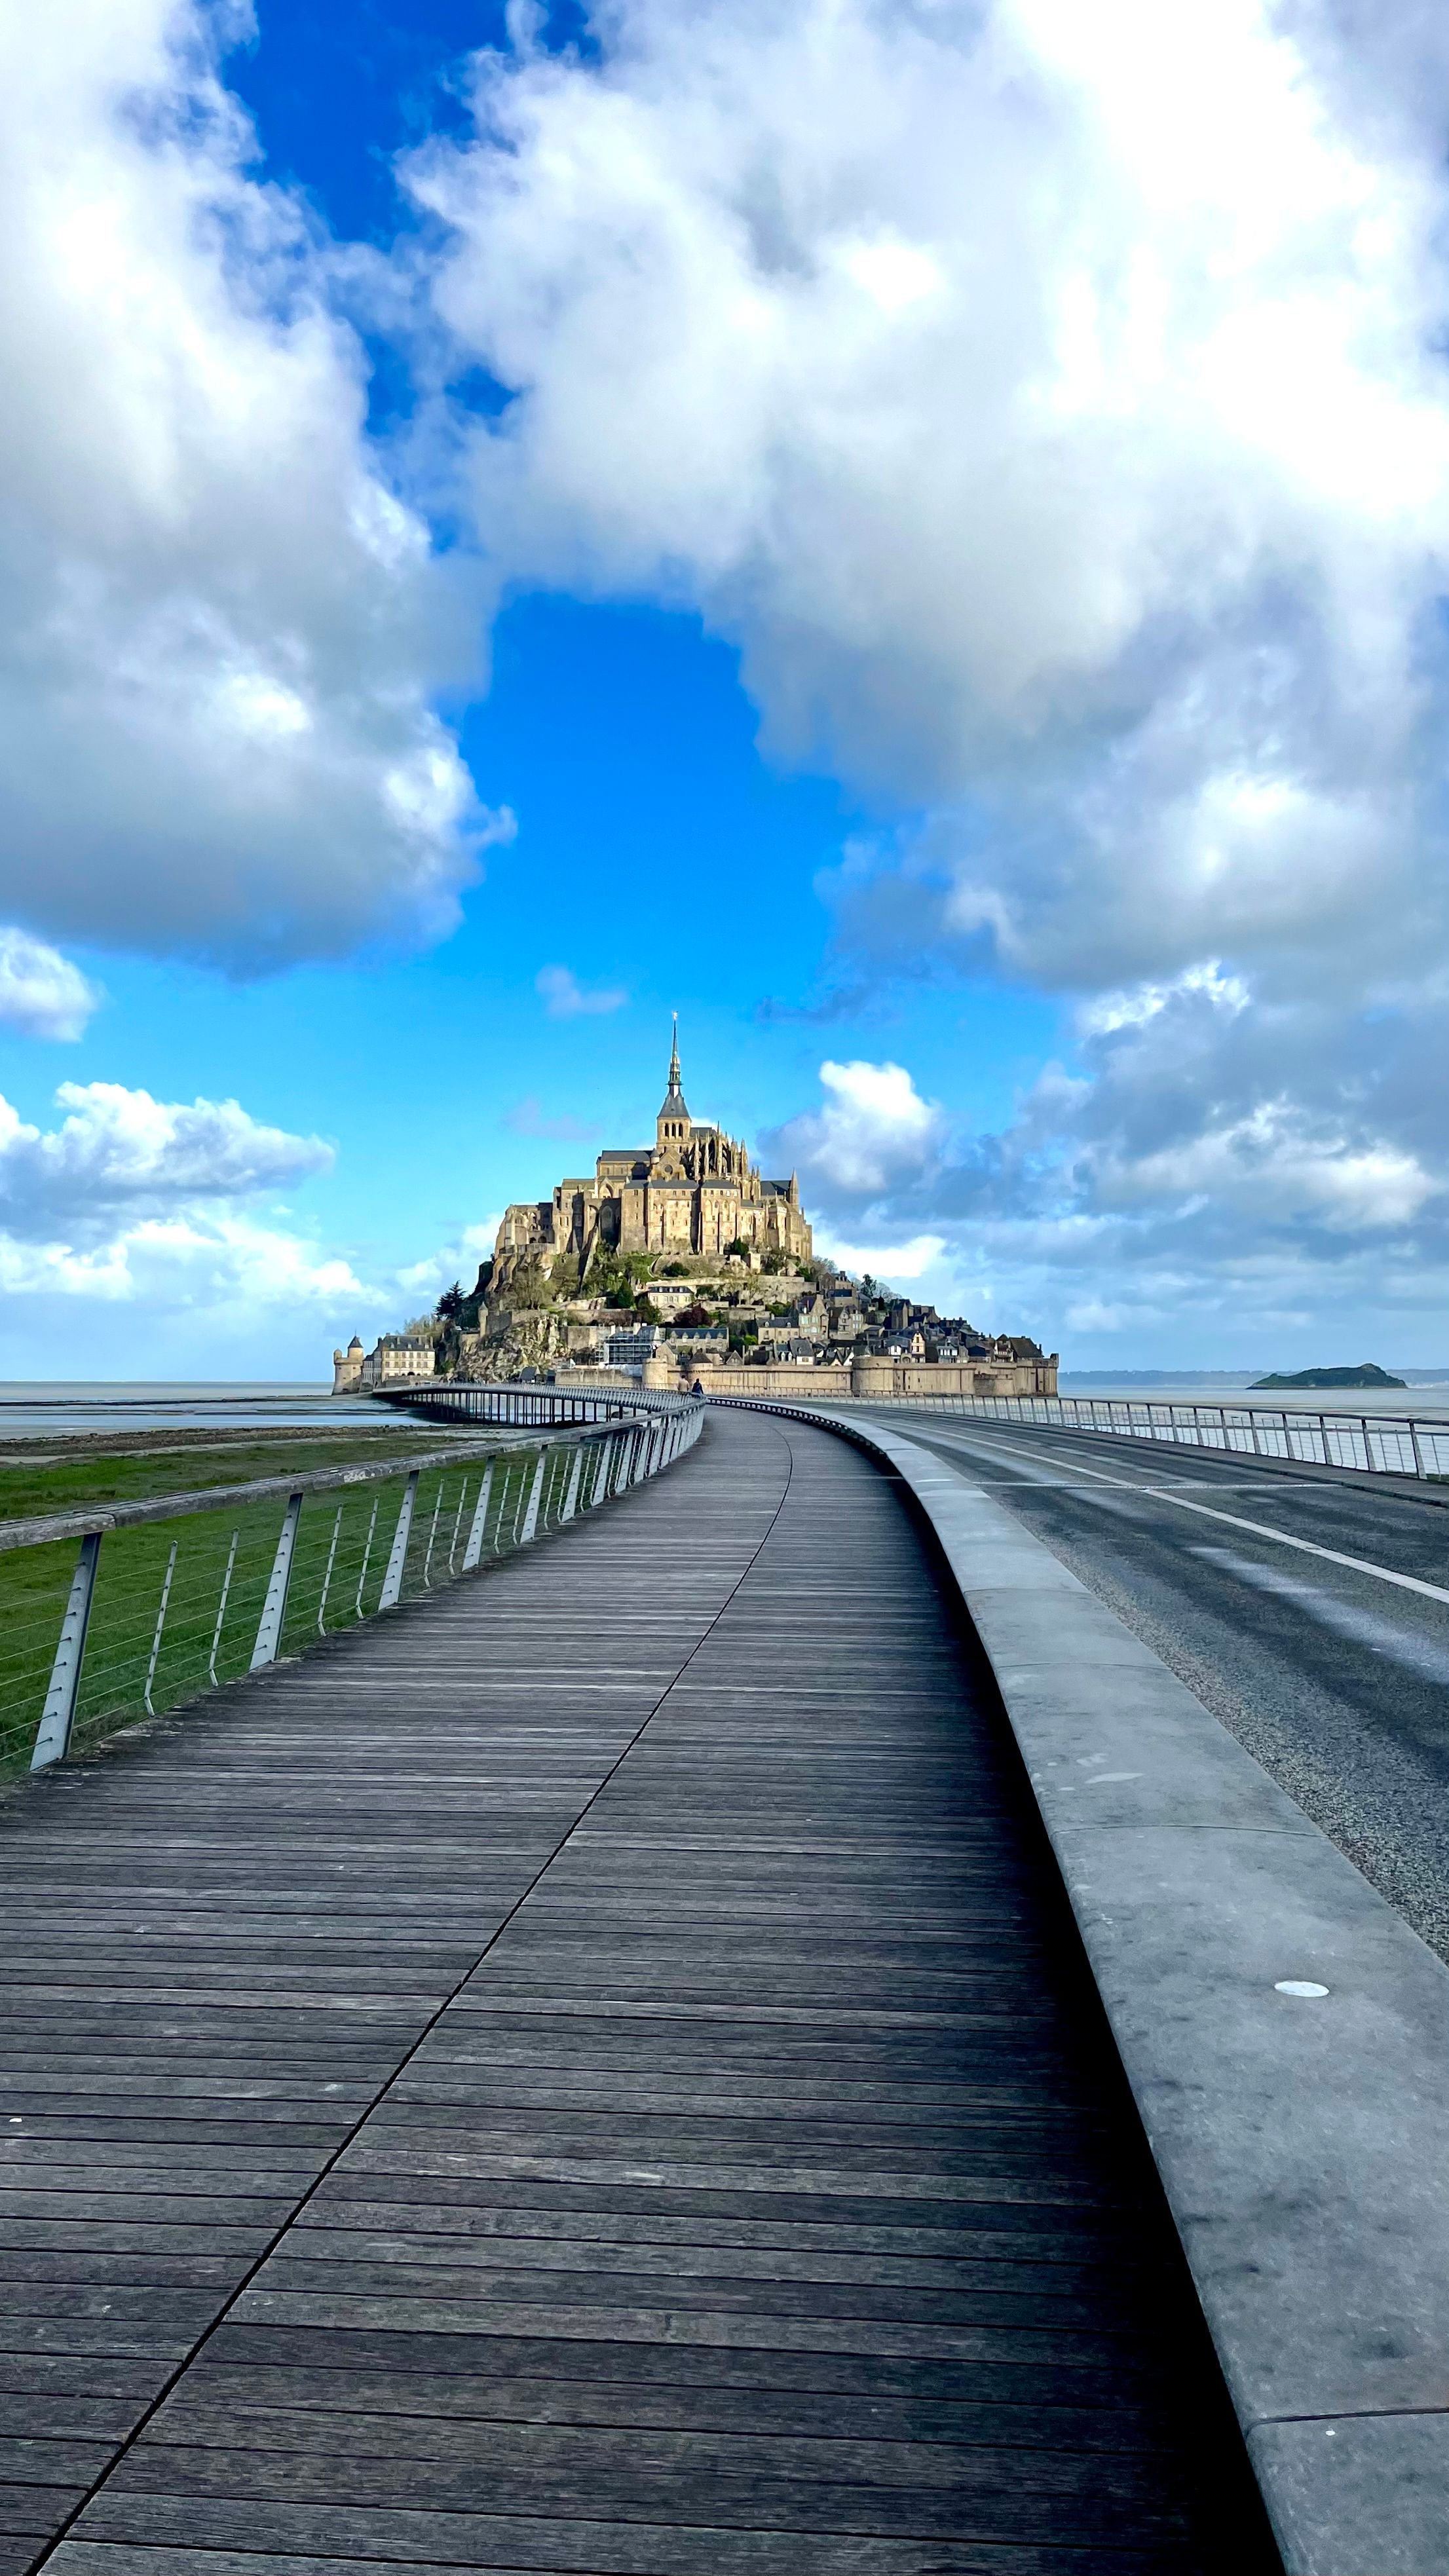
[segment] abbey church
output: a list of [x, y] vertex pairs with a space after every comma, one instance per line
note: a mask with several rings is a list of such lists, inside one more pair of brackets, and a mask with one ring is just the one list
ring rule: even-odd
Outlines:
[[565, 1253], [581, 1258], [584, 1279], [596, 1254], [604, 1250], [682, 1256], [721, 1256], [738, 1242], [760, 1256], [777, 1252], [796, 1262], [812, 1257], [811, 1229], [802, 1212], [796, 1178], [770, 1181], [753, 1169], [745, 1146], [714, 1125], [693, 1120], [683, 1095], [676, 1026], [666, 1093], [657, 1115], [654, 1145], [607, 1149], [598, 1156], [594, 1176], [560, 1180], [549, 1200], [508, 1206], [498, 1230], [494, 1274], [496, 1288], [525, 1260]]

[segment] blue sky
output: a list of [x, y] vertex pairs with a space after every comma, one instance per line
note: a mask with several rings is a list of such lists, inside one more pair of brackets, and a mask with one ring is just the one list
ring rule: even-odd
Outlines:
[[1126, 0], [1069, 8], [628, 0], [610, 13], [298, 4], [242, 16], [116, 0], [109, 16], [19, 47], [7, 96], [18, 397], [0, 454], [0, 576], [11, 588], [0, 755], [0, 1373], [315, 1375], [334, 1338], [400, 1321], [476, 1260], [498, 1209], [649, 1127], [676, 1008], [692, 1105], [794, 1166], [828, 1246], [1091, 1368], [1446, 1356], [1442, 565], [1449, 542], [1442, 124], [1415, 14], [1301, 11], [1292, 37], [1254, 0], [1157, 16]]

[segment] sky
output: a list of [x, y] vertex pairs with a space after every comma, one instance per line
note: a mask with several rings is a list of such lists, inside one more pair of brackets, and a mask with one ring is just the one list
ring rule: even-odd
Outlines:
[[821, 1248], [1086, 1370], [1449, 1359], [1449, 905], [1444, 764], [1449, 712], [1449, 19], [1401, 0], [613, 0], [597, 10], [439, 0], [68, 0], [44, 15], [0, 9], [0, 322], [9, 361], [0, 461], [0, 1376], [325, 1377], [333, 1343], [401, 1324], [475, 1269], [505, 1204], [650, 1133], [677, 1009], [688, 1099], [800, 1185]]

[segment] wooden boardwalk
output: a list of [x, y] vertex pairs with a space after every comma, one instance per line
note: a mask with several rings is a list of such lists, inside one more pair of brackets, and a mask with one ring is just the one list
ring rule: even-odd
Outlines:
[[848, 1446], [807, 1427], [723, 1414], [671, 1475], [482, 1580], [330, 1647], [21, 1797], [0, 1824], [7, 2027], [0, 2147], [0, 2576], [441, 2576], [442, 2569], [594, 2571], [623, 2576], [1109, 2576], [1276, 2566], [1026, 1789], [894, 1487]]

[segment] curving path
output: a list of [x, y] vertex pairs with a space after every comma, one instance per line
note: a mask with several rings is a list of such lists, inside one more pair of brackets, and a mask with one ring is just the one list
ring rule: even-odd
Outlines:
[[1089, 2576], [1275, 2565], [1160, 2199], [1017, 1763], [918, 1532], [887, 1476], [826, 1432], [751, 1416], [713, 1415], [701, 1445], [664, 1478], [519, 1560], [39, 1784], [0, 1819], [0, 1934], [8, 1964], [0, 2166], [0, 2576], [436, 2576], [445, 2569], [603, 2571], [622, 2576]]

